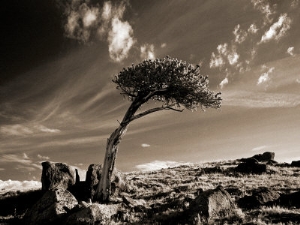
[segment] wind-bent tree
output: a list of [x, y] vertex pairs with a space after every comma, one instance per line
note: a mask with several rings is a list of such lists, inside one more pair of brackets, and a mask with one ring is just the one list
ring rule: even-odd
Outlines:
[[[121, 94], [127, 97], [132, 102], [120, 123], [118, 128], [113, 132], [107, 141], [106, 152], [100, 181], [94, 197], [95, 201], [105, 202], [109, 201], [111, 178], [115, 163], [118, 146], [130, 123], [135, 120], [155, 112], [165, 110], [172, 110], [182, 112], [184, 108], [193, 110], [199, 107], [203, 108], [220, 108], [221, 104], [220, 92], [216, 94], [208, 89], [208, 76], [201, 76], [199, 66], [194, 66], [190, 64], [167, 56], [163, 59], [149, 60], [145, 60], [141, 63], [122, 70], [112, 81], [117, 84], [117, 89], [121, 90]], [[140, 107], [145, 103], [151, 99], [161, 103], [161, 106], [152, 108], [141, 112], [137, 112]]]

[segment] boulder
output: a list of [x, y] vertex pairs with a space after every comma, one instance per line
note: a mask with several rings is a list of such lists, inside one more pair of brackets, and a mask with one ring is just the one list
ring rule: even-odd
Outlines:
[[74, 173], [71, 168], [67, 165], [63, 163], [52, 163], [48, 161], [44, 162], [42, 162], [42, 175], [41, 179], [42, 185], [42, 190], [46, 191], [58, 188], [67, 189], [73, 185], [75, 184]]
[[265, 164], [259, 163], [256, 159], [252, 158], [242, 160], [245, 162], [239, 164], [235, 169], [235, 172], [237, 172], [249, 174], [261, 174], [267, 172], [267, 165]]
[[[99, 182], [100, 182], [102, 170], [102, 165], [100, 164], [91, 164], [88, 169], [87, 173], [86, 174], [86, 183], [88, 187], [89, 196], [87, 196], [91, 199], [93, 199], [93, 197], [97, 188]], [[124, 174], [119, 171], [116, 169], [114, 169], [111, 179], [111, 195], [117, 195], [119, 191], [124, 191], [129, 189], [129, 187], [126, 181]]]
[[25, 215], [24, 218], [25, 223], [29, 225], [44, 225], [61, 224], [63, 219], [66, 217], [67, 213], [71, 211], [78, 203], [75, 197], [67, 190], [60, 188], [56, 189], [50, 190], [43, 195], [41, 199], [39, 199]]
[[273, 152], [265, 152], [262, 154], [258, 154], [253, 156], [252, 158], [253, 158], [259, 161], [260, 162], [265, 162], [274, 161], [275, 155], [275, 153]]
[[300, 208], [300, 191], [299, 191], [288, 194], [282, 194], [279, 199], [274, 203], [277, 205], [278, 205], [290, 208], [293, 207]]
[[112, 223], [112, 219], [117, 216], [119, 205], [106, 205], [98, 204], [94, 203], [86, 206], [88, 207], [84, 207], [79, 210], [80, 211], [75, 212], [68, 217], [65, 224], [68, 225], [85, 225], [89, 224], [90, 225], [99, 224], [103, 225]]
[[88, 198], [93, 199], [94, 194], [97, 188], [99, 182], [101, 178], [102, 169], [102, 165], [100, 164], [90, 164], [86, 173], [86, 184], [88, 188]]
[[300, 167], [300, 160], [298, 161], [292, 161], [291, 166], [294, 167]]
[[257, 208], [263, 205], [265, 205], [272, 202], [276, 200], [280, 197], [280, 194], [277, 192], [269, 189], [265, 187], [260, 187], [260, 188], [253, 190], [251, 196], [246, 196], [242, 198], [239, 199], [237, 203], [238, 203], [239, 207], [249, 209]]
[[204, 223], [211, 223], [215, 219], [230, 216], [236, 208], [234, 203], [231, 198], [228, 192], [223, 188], [223, 187], [219, 186], [215, 189], [209, 190], [203, 192], [190, 203], [190, 208], [189, 208], [191, 219], [194, 223], [196, 220], [199, 224]]

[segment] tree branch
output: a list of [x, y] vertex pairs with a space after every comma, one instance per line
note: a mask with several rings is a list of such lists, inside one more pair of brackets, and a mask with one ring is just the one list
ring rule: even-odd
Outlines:
[[177, 109], [170, 106], [160, 106], [162, 107], [158, 107], [150, 109], [136, 115], [131, 117], [130, 122], [134, 120], [138, 119], [147, 115], [151, 113], [152, 113], [163, 110], [172, 110], [177, 112], [181, 112], [184, 110], [182, 109]]

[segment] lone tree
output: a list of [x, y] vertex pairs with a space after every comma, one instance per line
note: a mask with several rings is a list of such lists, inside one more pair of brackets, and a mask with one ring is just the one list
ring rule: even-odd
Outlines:
[[[121, 94], [128, 98], [131, 103], [123, 119], [119, 124], [119, 126], [111, 135], [107, 141], [106, 152], [100, 181], [94, 197], [95, 201], [105, 202], [109, 201], [111, 178], [115, 163], [118, 146], [130, 123], [135, 120], [155, 112], [165, 110], [172, 110], [182, 112], [184, 108], [193, 110], [199, 107], [203, 108], [220, 108], [221, 104], [220, 92], [216, 94], [208, 89], [208, 76], [201, 76], [199, 66], [194, 66], [190, 64], [167, 56], [163, 59], [149, 60], [145, 60], [141, 63], [122, 70], [112, 81], [117, 84], [117, 89], [121, 90]], [[152, 108], [141, 112], [137, 112], [143, 104], [151, 99], [161, 103], [161, 106]]]

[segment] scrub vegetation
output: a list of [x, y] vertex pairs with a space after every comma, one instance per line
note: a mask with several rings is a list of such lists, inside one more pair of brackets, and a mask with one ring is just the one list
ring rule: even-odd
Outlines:
[[[235, 172], [237, 167], [244, 160], [231, 160], [189, 165], [184, 165], [172, 168], [168, 168], [155, 171], [122, 173], [122, 185], [127, 187], [115, 192], [110, 198], [110, 202], [106, 207], [117, 207], [116, 214], [111, 216], [109, 222], [105, 221], [98, 224], [258, 224], [262, 225], [269, 224], [300, 224], [300, 167], [293, 167], [288, 163], [264, 162], [267, 166], [267, 171], [259, 174]], [[2, 213], [1, 221], [10, 224], [21, 224], [22, 218], [28, 209], [41, 195], [40, 190], [26, 193], [8, 193], [1, 198], [0, 205], [6, 207], [6, 214]], [[221, 213], [217, 216], [209, 215], [209, 219], [203, 219], [200, 211], [195, 214], [195, 203], [200, 196], [221, 187], [228, 193], [233, 204], [233, 209], [228, 212]], [[222, 199], [216, 199], [218, 203], [223, 204]], [[99, 203], [84, 203], [94, 205]]]

